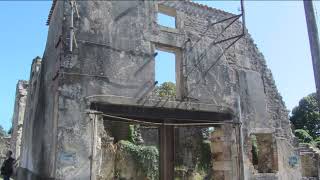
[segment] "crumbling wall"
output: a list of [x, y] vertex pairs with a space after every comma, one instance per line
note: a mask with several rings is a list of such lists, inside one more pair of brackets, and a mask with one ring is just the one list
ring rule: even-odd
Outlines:
[[52, 14], [52, 19], [51, 23], [55, 25], [49, 27], [47, 42], [41, 65], [40, 64], [40, 58], [35, 58], [30, 74], [30, 86], [28, 94], [27, 106], [24, 123], [23, 143], [21, 153], [21, 167], [18, 171], [18, 179], [29, 180], [34, 180], [44, 178], [49, 179], [55, 177], [56, 137], [56, 128], [57, 96], [57, 86], [54, 82], [54, 78], [56, 74], [56, 70], [55, 67], [58, 67], [57, 63], [59, 63], [60, 47], [56, 46], [63, 42], [59, 41], [63, 25], [64, 1], [56, 1], [55, 8]]
[[310, 145], [306, 144], [300, 144], [299, 146], [299, 150], [301, 161], [301, 165], [302, 179], [305, 180], [316, 180], [320, 178], [320, 160], [319, 151], [311, 147]]
[[6, 154], [8, 151], [9, 149], [10, 151], [10, 139], [12, 138], [8, 137], [4, 136], [5, 135], [0, 134], [0, 164], [2, 164], [6, 158]]
[[19, 159], [20, 157], [21, 141], [23, 130], [24, 117], [26, 105], [27, 97], [28, 85], [29, 87], [28, 81], [19, 80], [16, 87], [16, 92], [14, 108], [12, 123], [12, 130], [10, 147], [13, 153], [13, 155], [12, 155], [15, 159]]
[[28, 90], [28, 95], [26, 101], [26, 106], [22, 129], [23, 129], [21, 146], [20, 150], [21, 152], [20, 157], [18, 160], [18, 172], [17, 170], [18, 177], [23, 179], [28, 177], [29, 178], [37, 178], [38, 172], [36, 165], [34, 164], [39, 158], [33, 159], [33, 158], [38, 156], [34, 152], [32, 147], [37, 146], [37, 142], [44, 136], [36, 136], [34, 133], [35, 120], [37, 117], [36, 110], [38, 106], [39, 108], [40, 103], [39, 98], [40, 70], [41, 64], [41, 57], [36, 57], [32, 62], [30, 73], [30, 76]]
[[[271, 133], [273, 137], [281, 137], [290, 145], [292, 136], [287, 112], [281, 97], [277, 91], [271, 74], [267, 67], [264, 59], [248, 34], [223, 54], [223, 50], [228, 46], [227, 42], [210, 46], [212, 42], [241, 33], [241, 22], [238, 21], [227, 29], [224, 36], [217, 36], [221, 31], [227, 22], [213, 26], [207, 31], [209, 24], [231, 16], [232, 14], [186, 1], [169, 1], [163, 2], [162, 6], [176, 12], [176, 29], [158, 26], [156, 17], [159, 6], [153, 1], [76, 1], [73, 20], [71, 14], [71, 6], [69, 1], [56, 1], [50, 20], [48, 39], [41, 69], [38, 97], [30, 106], [34, 107], [34, 114], [29, 116], [29, 134], [26, 134], [25, 161], [24, 167], [34, 174], [40, 174], [45, 177], [54, 177], [60, 179], [84, 179], [95, 178], [99, 171], [109, 172], [107, 169], [102, 170], [98, 163], [104, 160], [103, 156], [98, 156], [102, 146], [94, 146], [97, 141], [91, 138], [103, 139], [98, 135], [91, 116], [87, 113], [87, 109], [96, 110], [91, 104], [92, 99], [101, 100], [105, 97], [107, 103], [125, 105], [132, 101], [130, 105], [139, 106], [144, 106], [154, 88], [155, 82], [155, 65], [154, 61], [155, 51], [159, 47], [171, 51], [179, 51], [177, 71], [177, 97], [176, 101], [167, 100], [154, 103], [153, 107], [162, 108], [169, 104], [166, 108], [183, 108], [188, 110], [199, 109], [206, 105], [215, 106], [217, 112], [227, 109], [232, 116], [234, 122], [242, 121], [241, 133], [244, 137], [237, 143], [244, 142], [237, 147], [243, 150], [243, 154], [237, 156], [243, 163], [244, 175], [245, 179], [278, 179], [278, 173], [287, 174], [291, 172], [285, 168], [275, 168], [275, 172], [264, 174], [255, 171], [250, 158], [251, 145], [250, 140], [251, 134]], [[274, 159], [282, 159], [287, 157], [274, 138]], [[129, 129], [125, 124], [118, 132], [123, 133]], [[70, 50], [70, 38], [74, 46]], [[297, 172], [295, 179], [301, 179]], [[75, 35], [70, 37], [73, 28]], [[239, 178], [232, 174], [234, 179]], [[289, 152], [295, 151], [289, 148]], [[237, 137], [230, 135], [233, 139]]]

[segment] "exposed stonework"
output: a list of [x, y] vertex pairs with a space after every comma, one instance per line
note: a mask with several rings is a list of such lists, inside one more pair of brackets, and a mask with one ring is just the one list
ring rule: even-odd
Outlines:
[[23, 131], [23, 127], [24, 117], [26, 105], [27, 98], [28, 84], [29, 86], [28, 81], [19, 80], [16, 87], [16, 92], [14, 110], [14, 115], [12, 121], [12, 125], [11, 144], [10, 142], [11, 149], [13, 153], [13, 157], [16, 159], [19, 159], [20, 155], [21, 144], [21, 140]]
[[[229, 179], [262, 179], [301, 180], [300, 161], [294, 166], [290, 166], [287, 160], [298, 153], [294, 145], [287, 111], [262, 54], [258, 50], [248, 33], [222, 55], [223, 51], [228, 46], [228, 42], [211, 45], [214, 41], [240, 34], [242, 30], [242, 23], [238, 20], [226, 30], [223, 36], [218, 36], [227, 22], [217, 24], [206, 30], [211, 23], [233, 16], [232, 14], [186, 1], [167, 1], [160, 4], [153, 1], [76, 1], [74, 15], [72, 20], [70, 1], [55, 1], [50, 16], [50, 24], [46, 48], [40, 70], [30, 76], [30, 83], [24, 123], [23, 144], [19, 180], [38, 179], [111, 179], [116, 176], [126, 179], [145, 179], [131, 165], [134, 161], [125, 153], [121, 154], [125, 161], [117, 161], [116, 154], [120, 152], [112, 148], [119, 146], [118, 141], [128, 138], [131, 129], [125, 124], [120, 125], [109, 122], [117, 120], [126, 121], [131, 119], [146, 120], [159, 128], [160, 137], [158, 141], [152, 136], [145, 137], [145, 144], [151, 145], [160, 144], [160, 179], [167, 179], [175, 165], [174, 153], [165, 149], [174, 149], [175, 143], [188, 145], [188, 148], [178, 148], [178, 154], [184, 157], [182, 164], [187, 166], [187, 172], [175, 172], [175, 176], [194, 178], [201, 178], [197, 171], [199, 142], [209, 140], [212, 157], [208, 178]], [[154, 58], [156, 49], [162, 49], [176, 53], [176, 67], [177, 99], [171, 99], [151, 96], [155, 83], [155, 67]], [[195, 122], [216, 122], [215, 130], [205, 136], [192, 127], [184, 129], [177, 125], [164, 126], [165, 123], [179, 123], [188, 121]], [[253, 166], [251, 135], [267, 134], [258, 138], [258, 145], [263, 147], [264, 137], [268, 137], [266, 142], [273, 147], [258, 157], [260, 171]], [[169, 13], [176, 16], [176, 29], [159, 26], [156, 19], [159, 6]], [[117, 162], [123, 167], [123, 173], [117, 174]], [[153, 130], [141, 130], [142, 138]], [[185, 138], [189, 135], [191, 143], [186, 143]], [[75, 39], [70, 50], [70, 38]], [[72, 33], [72, 22], [74, 27], [74, 37]], [[162, 168], [164, 162], [168, 169]]]
[[9, 149], [10, 151], [10, 141], [11, 137], [7, 137], [2, 135], [0, 135], [0, 163], [1, 165], [6, 158], [6, 154], [8, 151]]
[[305, 180], [318, 180], [320, 177], [320, 152], [318, 149], [314, 149], [308, 145], [306, 144], [300, 144], [299, 149], [301, 161], [302, 175], [302, 179]]

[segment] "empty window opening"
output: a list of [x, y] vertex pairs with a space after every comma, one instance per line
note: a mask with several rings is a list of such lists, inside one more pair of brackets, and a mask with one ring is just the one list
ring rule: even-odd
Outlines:
[[155, 59], [155, 80], [159, 82], [158, 83], [159, 85], [164, 83], [167, 82], [171, 82], [175, 84], [176, 84], [176, 64], [175, 60], [176, 58], [174, 53], [171, 53], [163, 51], [157, 50], [157, 55]]
[[175, 25], [176, 21], [175, 23], [176, 20], [175, 17], [170, 16], [159, 12], [158, 15], [158, 23], [159, 25], [171, 28], [176, 28], [176, 23]]
[[275, 149], [273, 141], [272, 134], [255, 134], [251, 135], [251, 157], [252, 163], [255, 169], [260, 173], [275, 173], [277, 170], [277, 160], [274, 155], [275, 155]]
[[176, 28], [176, 11], [174, 9], [170, 8], [160, 5], [158, 7], [157, 20], [157, 22], [159, 25], [171, 28]]

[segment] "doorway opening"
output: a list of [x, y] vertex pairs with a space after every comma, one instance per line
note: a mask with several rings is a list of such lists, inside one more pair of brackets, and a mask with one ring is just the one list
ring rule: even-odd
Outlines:
[[228, 179], [239, 176], [239, 159], [233, 154], [238, 153], [238, 143], [235, 143], [236, 131], [233, 124], [228, 120], [233, 118], [230, 114], [200, 111], [191, 111], [178, 109], [134, 106], [94, 103], [93, 107], [96, 111], [101, 112], [100, 116], [102, 117], [105, 137], [104, 139], [109, 139], [109, 147], [117, 146], [114, 156], [110, 156], [110, 148], [101, 148], [102, 152], [102, 157], [114, 157], [111, 161], [102, 161], [101, 168], [112, 168], [110, 162], [114, 162], [113, 166], [116, 167], [113, 173], [117, 178], [128, 179], [167, 179], [205, 179], [209, 178], [220, 179]]

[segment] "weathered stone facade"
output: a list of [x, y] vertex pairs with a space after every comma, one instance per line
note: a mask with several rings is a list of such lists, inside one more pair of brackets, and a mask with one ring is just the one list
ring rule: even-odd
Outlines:
[[6, 154], [8, 151], [9, 149], [10, 151], [10, 141], [11, 137], [9, 135], [8, 137], [0, 134], [0, 163], [1, 165], [6, 158]]
[[[159, 126], [160, 137], [159, 141], [161, 145], [168, 142], [185, 144], [184, 137], [189, 134], [192, 143], [199, 134], [195, 129], [188, 131], [178, 129], [182, 120], [189, 119], [192, 123], [207, 122], [217, 122], [213, 132], [208, 133], [209, 151], [212, 155], [210, 169], [205, 176], [210, 179], [267, 179], [296, 180], [301, 179], [300, 162], [292, 166], [287, 162], [291, 157], [298, 156], [293, 140], [287, 111], [262, 54], [258, 50], [248, 33], [227, 51], [223, 52], [229, 44], [225, 42], [212, 45], [214, 41], [240, 34], [242, 29], [242, 23], [238, 20], [224, 32], [223, 36], [219, 36], [227, 21], [208, 28], [210, 24], [234, 15], [188, 1], [169, 1], [165, 2], [143, 1], [76, 1], [73, 7], [75, 13], [71, 13], [70, 1], [55, 1], [50, 16], [50, 24], [47, 42], [40, 70], [31, 74], [24, 124], [23, 143], [19, 173], [19, 179], [98, 179], [131, 178], [136, 179], [147, 178], [132, 168], [130, 157], [117, 161], [117, 154], [123, 157], [128, 156], [113, 148], [120, 145], [114, 142], [128, 136], [129, 129], [128, 125], [114, 126], [110, 121], [118, 120], [147, 119]], [[155, 83], [155, 49], [165, 50], [176, 54], [176, 70], [177, 98], [173, 100], [151, 96]], [[194, 170], [197, 164], [193, 149], [201, 149], [190, 143], [190, 149], [180, 153], [185, 155], [185, 160], [181, 163], [190, 165], [190, 178], [195, 179], [200, 176]], [[176, 17], [176, 28], [163, 27], [157, 24], [157, 13], [161, 9]], [[174, 167], [174, 155], [166, 152], [160, 145], [160, 167], [164, 162]], [[165, 173], [167, 169], [160, 169], [160, 179], [167, 179]], [[257, 161], [251, 154], [255, 154], [253, 146], [259, 149]], [[178, 133], [179, 140], [168, 139], [160, 134], [173, 138]], [[179, 123], [167, 128], [165, 123]], [[252, 136], [257, 137], [254, 143]], [[153, 139], [146, 142], [152, 144]], [[123, 171], [119, 173], [119, 165]]]
[[303, 180], [318, 180], [320, 177], [320, 151], [317, 149], [315, 149], [306, 144], [300, 144], [299, 147], [300, 156], [301, 160], [301, 164], [302, 172], [301, 170]]
[[19, 159], [20, 155], [21, 144], [21, 140], [23, 131], [23, 127], [24, 117], [26, 105], [27, 98], [28, 84], [29, 86], [28, 81], [19, 80], [16, 87], [16, 92], [14, 110], [14, 115], [12, 121], [12, 130], [10, 147], [13, 153], [12, 157], [16, 158], [14, 159]]

